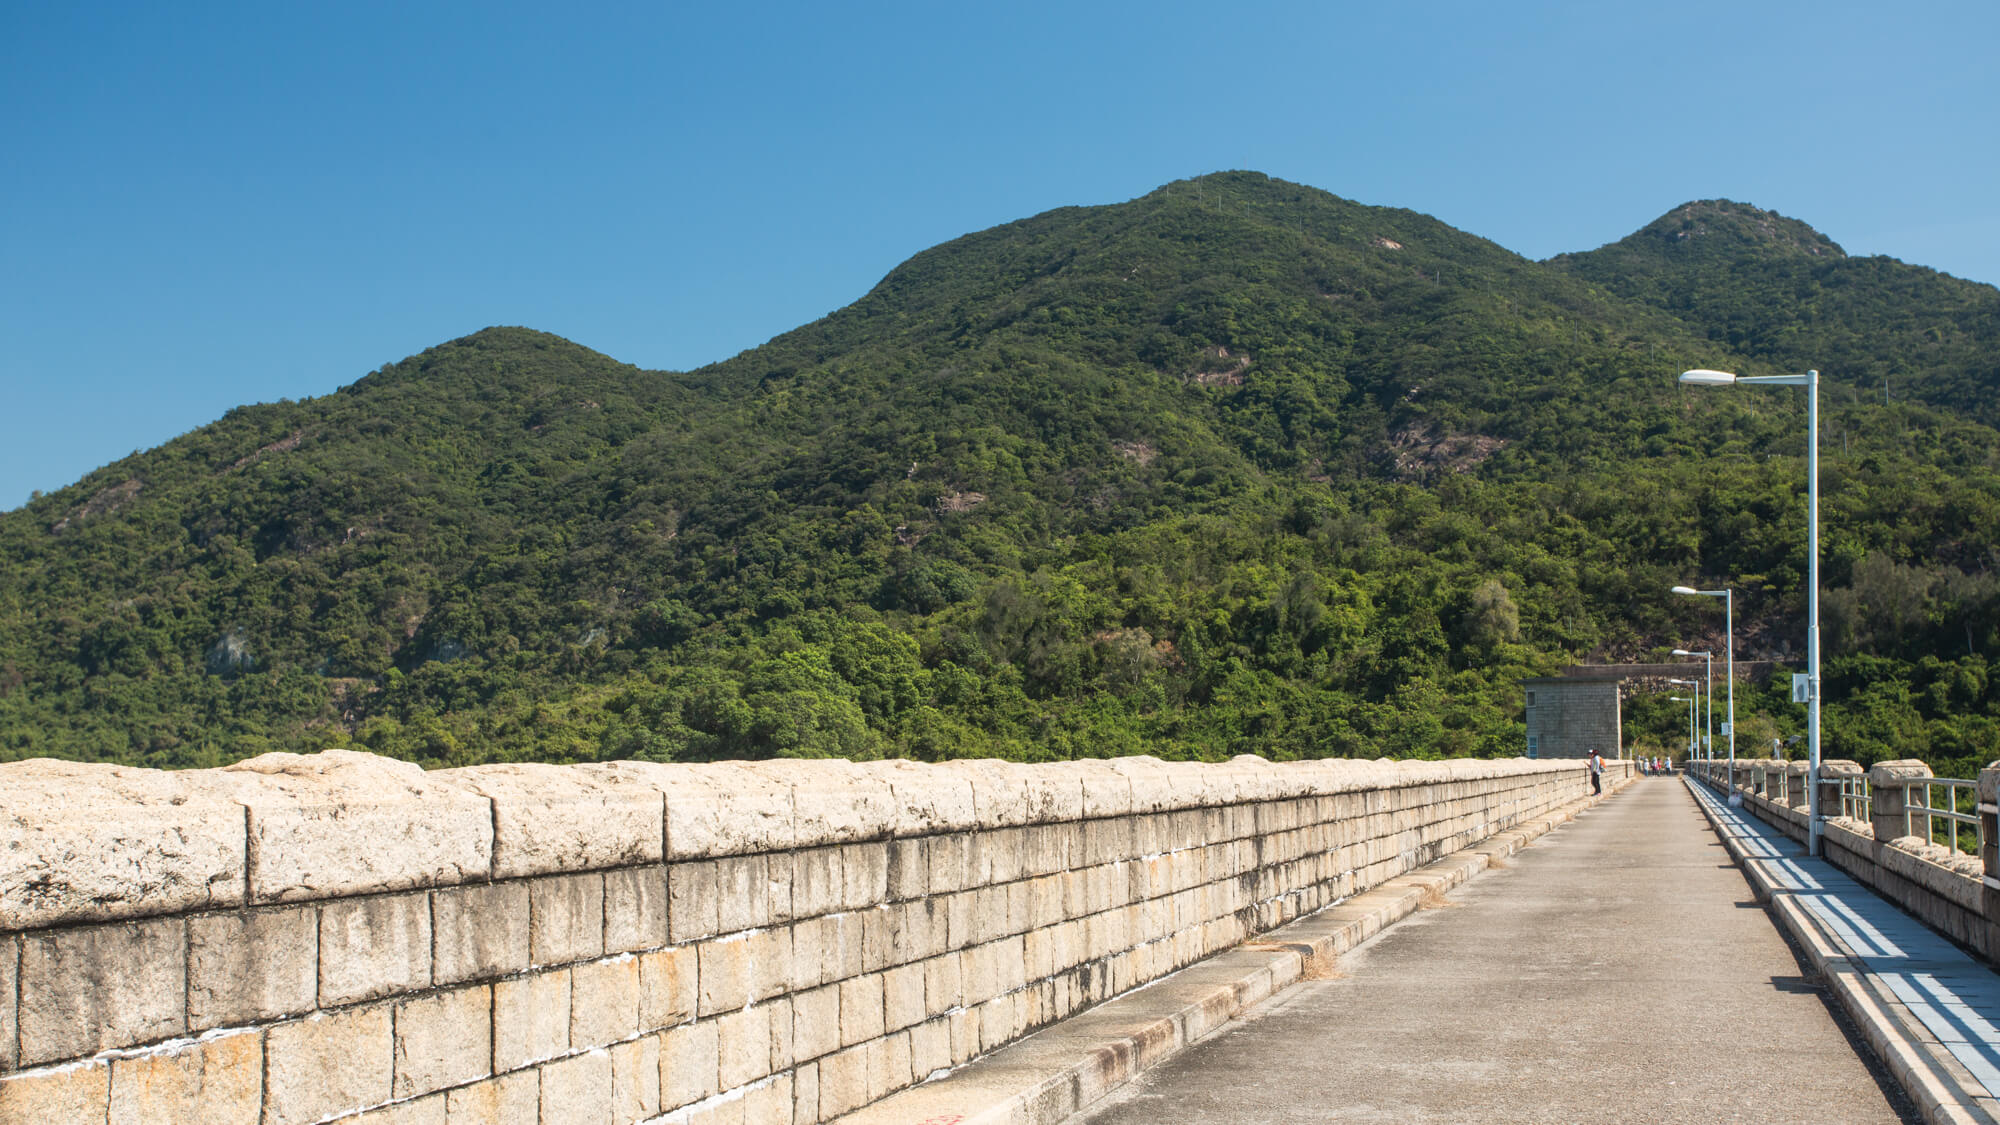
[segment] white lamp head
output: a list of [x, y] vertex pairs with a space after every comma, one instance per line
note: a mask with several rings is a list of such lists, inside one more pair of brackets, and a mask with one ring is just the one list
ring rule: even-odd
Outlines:
[[1706, 369], [1691, 369], [1683, 372], [1679, 377], [1680, 382], [1689, 384], [1706, 385], [1726, 385], [1735, 383], [1738, 377], [1732, 373]]

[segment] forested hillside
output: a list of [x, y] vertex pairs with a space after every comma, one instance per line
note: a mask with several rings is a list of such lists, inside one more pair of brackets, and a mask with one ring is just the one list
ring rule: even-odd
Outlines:
[[[1797, 661], [1803, 647], [1803, 407], [1795, 392], [1680, 389], [1685, 366], [1822, 370], [1829, 756], [1930, 758], [1941, 768], [2000, 757], [2000, 423], [1999, 291], [1884, 259], [1852, 259], [1804, 224], [1731, 203], [1691, 204], [1615, 245], [1538, 264], [1416, 213], [1368, 207], [1246, 172], [1175, 183], [1124, 205], [1062, 209], [925, 250], [849, 307], [723, 363], [689, 373], [643, 371], [527, 328], [492, 328], [386, 367], [325, 398], [250, 407], [0, 517], [0, 755], [205, 765], [272, 749], [360, 746], [434, 765], [505, 759], [1158, 754], [1166, 757], [1514, 754], [1524, 745], [1518, 680], [1585, 659], [1639, 658], [1722, 643], [1719, 606], [1666, 593], [1681, 581], [1736, 587], [1739, 658]], [[1762, 689], [1738, 693], [1747, 735], [1794, 734], [1799, 709]], [[1672, 740], [1681, 706], [1648, 696], [1628, 706], [1628, 729]]]

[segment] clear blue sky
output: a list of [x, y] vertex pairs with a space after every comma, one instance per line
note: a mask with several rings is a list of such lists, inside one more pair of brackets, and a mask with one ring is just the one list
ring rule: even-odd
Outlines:
[[640, 366], [683, 369], [722, 359], [854, 300], [903, 258], [943, 240], [1059, 206], [1122, 201], [1189, 174], [1252, 168], [1367, 203], [1415, 208], [1535, 259], [1615, 241], [1687, 199], [1731, 197], [1807, 221], [1854, 253], [1881, 253], [1992, 284], [2000, 274], [2000, 7], [1989, 0], [1807, 3], [1369, 2], [874, 4], [183, 3], [0, 2], [0, 510], [205, 423], [237, 404], [321, 395], [422, 348], [498, 323], [546, 329]]

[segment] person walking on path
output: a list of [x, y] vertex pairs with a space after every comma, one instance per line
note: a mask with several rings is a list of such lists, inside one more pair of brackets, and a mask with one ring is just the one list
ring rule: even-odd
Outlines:
[[1588, 760], [1588, 766], [1590, 778], [1593, 788], [1593, 795], [1602, 795], [1602, 784], [1603, 762], [1598, 751], [1593, 749]]

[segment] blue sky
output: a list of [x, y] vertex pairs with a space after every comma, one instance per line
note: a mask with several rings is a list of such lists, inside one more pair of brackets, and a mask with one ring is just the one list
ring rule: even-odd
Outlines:
[[1187, 175], [1247, 167], [1372, 204], [1418, 209], [1533, 258], [1613, 242], [1688, 199], [1731, 197], [1805, 220], [1854, 253], [1882, 253], [1990, 284], [2000, 280], [2000, 6], [1989, 1], [1869, 3], [1334, 3], [691, 4], [189, 3], [176, 5], [0, 0], [0, 511], [214, 419], [236, 404], [326, 394], [391, 361], [492, 324], [531, 325], [645, 367], [686, 369], [724, 358], [855, 300], [901, 259], [946, 239], [1062, 205], [1120, 202]]

